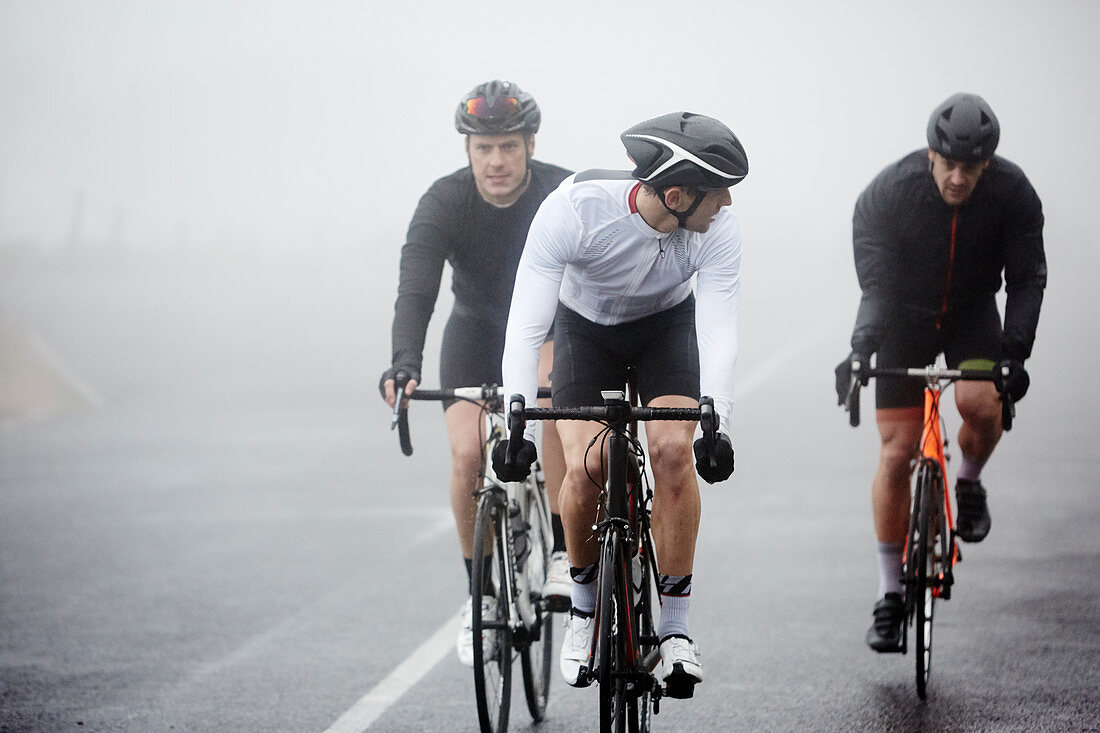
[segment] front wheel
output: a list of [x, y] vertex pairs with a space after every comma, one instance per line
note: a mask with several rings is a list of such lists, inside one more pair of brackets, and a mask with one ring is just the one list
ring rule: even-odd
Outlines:
[[[548, 506], [542, 481], [529, 480], [523, 489], [527, 491], [529, 552], [523, 570], [526, 574], [536, 608], [537, 621], [534, 627], [527, 630], [528, 640], [521, 652], [521, 668], [528, 708], [534, 721], [541, 722], [544, 718], [549, 695], [553, 658], [553, 630], [552, 615], [546, 603], [541, 601], [541, 590], [544, 584], [553, 548], [553, 539]], [[541, 471], [534, 470], [531, 476], [541, 476]]]
[[620, 608], [619, 597], [620, 579], [618, 530], [613, 527], [607, 530], [603, 540], [599, 565], [599, 586], [598, 621], [596, 631], [598, 635], [598, 679], [600, 706], [600, 731], [607, 733], [624, 730], [625, 714], [624, 703], [625, 691], [622, 684], [622, 660], [620, 636]]
[[[502, 733], [507, 730], [511, 690], [512, 640], [508, 617], [507, 590], [509, 586], [505, 544], [507, 540], [507, 505], [502, 492], [491, 491], [482, 495], [476, 515], [473, 550], [472, 597], [474, 677], [475, 694], [481, 731], [485, 733]], [[484, 572], [479, 572], [479, 564], [486, 567]], [[479, 558], [489, 559], [479, 563]]]
[[938, 573], [936, 548], [938, 519], [943, 495], [943, 485], [939, 471], [923, 467], [918, 476], [920, 491], [918, 531], [918, 541], [915, 548], [916, 583], [915, 606], [916, 680], [918, 696], [922, 699], [926, 698], [931, 666], [932, 648], [932, 637]]
[[647, 709], [641, 707], [637, 663], [631, 659], [630, 649], [636, 648], [636, 637], [638, 630], [634, 623], [631, 605], [632, 562], [626, 552], [617, 529], [611, 528], [607, 532], [601, 552], [599, 576], [599, 620], [597, 626], [599, 657], [598, 667], [601, 731], [612, 733], [639, 733], [643, 718], [648, 726]]

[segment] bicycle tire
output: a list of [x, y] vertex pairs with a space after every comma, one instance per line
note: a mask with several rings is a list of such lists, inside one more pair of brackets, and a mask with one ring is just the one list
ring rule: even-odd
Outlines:
[[937, 578], [936, 541], [938, 502], [942, 500], [942, 481], [938, 471], [930, 464], [922, 464], [917, 479], [920, 489], [918, 542], [916, 548], [916, 593], [915, 604], [916, 684], [918, 697], [926, 699], [931, 666], [933, 630]]
[[[528, 532], [530, 548], [525, 567], [533, 598], [537, 592], [539, 600], [536, 605], [537, 621], [535, 627], [528, 630], [528, 640], [523, 646], [520, 656], [523, 682], [528, 709], [535, 723], [544, 720], [549, 695], [553, 657], [553, 632], [552, 615], [546, 604], [541, 601], [541, 593], [553, 549], [553, 537], [543, 481], [539, 478], [531, 478], [524, 485], [524, 490], [528, 492]], [[539, 477], [541, 472], [536, 469], [532, 471], [532, 477]]]
[[[633, 592], [635, 596], [633, 604], [638, 643], [637, 658], [642, 666], [653, 654], [655, 665], [660, 665], [659, 644], [654, 616], [654, 604], [658, 599], [654, 572], [655, 562], [654, 548], [650, 532], [647, 527], [642, 534], [638, 552], [631, 561], [635, 571]], [[635, 717], [637, 721], [636, 733], [649, 733], [651, 722], [654, 678], [643, 682], [645, 688], [641, 690], [637, 700]], [[653, 669], [646, 667], [642, 671], [652, 673]]]
[[603, 538], [599, 567], [598, 640], [598, 678], [600, 705], [600, 730], [606, 733], [626, 733], [626, 686], [624, 677], [622, 648], [621, 644], [622, 626], [620, 594], [624, 588], [619, 530], [609, 526]]
[[[652, 675], [654, 666], [660, 665], [659, 642], [654, 615], [654, 602], [660, 603], [656, 583], [656, 557], [645, 504], [644, 487], [638, 463], [632, 456], [628, 464], [630, 503], [637, 546], [632, 547], [631, 567], [631, 608], [633, 627], [633, 657], [642, 675]], [[631, 733], [650, 733], [652, 702], [656, 678], [651, 676], [640, 676], [636, 684], [640, 686], [635, 695], [636, 702], [630, 713], [631, 720], [630, 727]]]
[[[508, 572], [504, 543], [508, 537], [507, 507], [503, 494], [497, 491], [491, 491], [482, 495], [476, 515], [473, 550], [474, 564], [472, 579], [475, 696], [480, 726], [483, 733], [503, 733], [507, 730], [512, 682], [511, 673], [513, 654], [512, 638], [508, 618], [507, 604], [499, 602], [507, 586], [504, 581]], [[489, 579], [480, 571], [478, 558], [491, 556]], [[482, 599], [493, 598], [486, 606], [495, 610], [492, 619], [483, 618]]]

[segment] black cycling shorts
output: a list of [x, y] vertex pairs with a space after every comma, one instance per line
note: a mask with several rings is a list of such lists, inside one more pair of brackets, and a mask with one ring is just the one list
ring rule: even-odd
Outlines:
[[[505, 324], [496, 324], [461, 313], [456, 309], [451, 313], [443, 332], [440, 359], [440, 388], [445, 390], [461, 387], [502, 384], [502, 360], [505, 341]], [[444, 411], [457, 400], [450, 399], [443, 402]], [[546, 340], [552, 341], [554, 332], [552, 327]]]
[[[923, 325], [904, 324], [899, 321], [898, 326], [888, 331], [877, 353], [876, 367], [901, 368], [922, 367], [933, 363], [939, 354], [944, 354], [948, 368], [958, 368], [964, 362], [975, 360], [986, 360], [996, 364], [1002, 359], [1002, 324], [995, 298], [991, 297], [965, 308], [949, 312], [938, 329], [933, 322]], [[880, 409], [912, 407], [921, 407], [924, 403], [924, 386], [920, 381], [912, 379], [878, 378], [876, 382], [876, 407]]]
[[[502, 359], [505, 337], [504, 324], [493, 324], [452, 311], [443, 332], [440, 357], [440, 389], [453, 389], [459, 387], [480, 386], [484, 384], [502, 384]], [[443, 405], [445, 410], [456, 400], [444, 400]]]
[[554, 325], [555, 345], [552, 384], [552, 400], [555, 407], [572, 407], [603, 404], [601, 390], [622, 390], [627, 380], [627, 368], [634, 368], [638, 394], [644, 406], [657, 396], [680, 395], [699, 400], [699, 355], [695, 324], [695, 299], [690, 295], [685, 301], [665, 311], [631, 322], [608, 326], [591, 322], [559, 303]]

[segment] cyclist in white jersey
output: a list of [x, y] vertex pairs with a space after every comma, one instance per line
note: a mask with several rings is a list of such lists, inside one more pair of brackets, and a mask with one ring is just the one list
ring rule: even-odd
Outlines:
[[[693, 442], [694, 422], [648, 422], [646, 432], [654, 480], [653, 529], [659, 566], [661, 678], [669, 689], [687, 692], [703, 678], [696, 647], [688, 631], [687, 616], [701, 498], [692, 465], [693, 449], [699, 474], [710, 484], [729, 478], [735, 465], [729, 434], [740, 293], [740, 224], [730, 210], [729, 187], [741, 181], [748, 172], [747, 156], [735, 135], [723, 123], [703, 115], [673, 113], [639, 123], [622, 134], [622, 140], [636, 167], [633, 171], [584, 171], [568, 178], [546, 198], [533, 220], [518, 269], [506, 333], [502, 372], [507, 394], [520, 393], [532, 405], [536, 397], [538, 352], [548, 330], [554, 325], [553, 404], [562, 407], [601, 404], [600, 391], [624, 384], [627, 369], [633, 367], [641, 401], [649, 406], [694, 407], [702, 393], [713, 397], [720, 422], [714, 469], [702, 439]], [[600, 490], [588, 477], [601, 474], [599, 451], [586, 450], [601, 425], [580, 421], [557, 422], [566, 457], [566, 472], [560, 502], [573, 583], [571, 615], [562, 649], [561, 668], [568, 684], [588, 685], [598, 552], [592, 529]], [[506, 461], [503, 445], [493, 459], [498, 475], [524, 476], [536, 453], [530, 433], [514, 462]]]

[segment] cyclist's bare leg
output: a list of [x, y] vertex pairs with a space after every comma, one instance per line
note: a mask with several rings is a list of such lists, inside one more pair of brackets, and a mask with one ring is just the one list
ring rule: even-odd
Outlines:
[[[559, 496], [559, 503], [570, 564], [575, 567], [586, 567], [598, 562], [599, 550], [592, 527], [596, 523], [600, 492], [600, 488], [589, 478], [589, 474], [599, 480], [604, 474], [601, 451], [598, 447], [588, 450], [589, 442], [604, 428], [597, 423], [589, 421], [558, 421], [557, 426], [565, 459], [565, 472]], [[586, 452], [588, 462], [586, 471]]]
[[475, 492], [479, 487], [481, 464], [483, 459], [482, 424], [482, 415], [480, 405], [459, 400], [445, 410], [445, 421], [450, 442], [452, 460], [450, 480], [450, 498], [463, 558], [472, 558], [474, 525], [477, 507]]
[[[651, 523], [660, 572], [665, 575], [684, 576], [691, 575], [700, 515], [701, 500], [695, 472], [692, 440], [696, 423], [688, 421], [649, 421], [645, 426], [651, 467], [654, 478], [654, 494]], [[697, 407], [698, 403], [688, 396], [659, 396], [648, 404], [653, 407]]]
[[[540, 458], [544, 474], [551, 512], [560, 515], [559, 498], [561, 486], [565, 473], [565, 459], [560, 436], [555, 421], [542, 421], [542, 442]], [[541, 347], [539, 365], [539, 387], [550, 387], [550, 374], [553, 362], [553, 342], [547, 342]], [[539, 399], [538, 404], [545, 407], [551, 406], [551, 399]]]
[[907, 536], [911, 498], [910, 482], [912, 471], [912, 462], [918, 448], [923, 422], [923, 407], [907, 408], [876, 409], [876, 418], [881, 440], [879, 465], [872, 485], [872, 503], [875, 533], [878, 540], [883, 543], [904, 543]]
[[1001, 401], [993, 383], [973, 381], [974, 382], [956, 382], [955, 387], [955, 398], [962, 422], [958, 435], [958, 445], [963, 454], [980, 465], [984, 465], [992, 453], [1003, 432], [1001, 420]]

